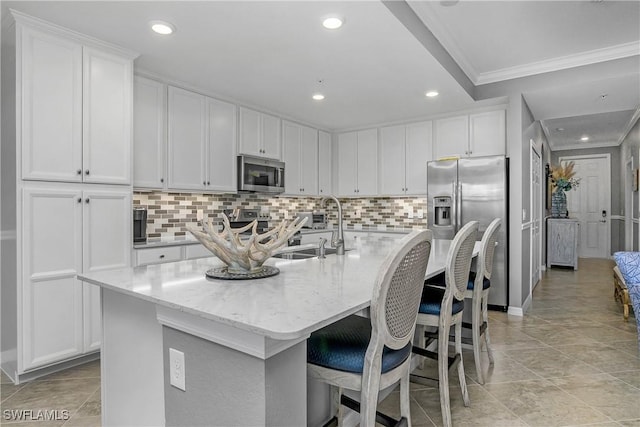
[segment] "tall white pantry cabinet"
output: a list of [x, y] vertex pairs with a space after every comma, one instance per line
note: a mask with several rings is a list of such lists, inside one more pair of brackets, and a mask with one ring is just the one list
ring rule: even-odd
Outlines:
[[1, 216], [2, 236], [1, 296], [2, 308], [2, 369], [17, 383], [94, 356], [101, 344], [100, 295], [98, 288], [77, 280], [77, 273], [129, 266], [132, 240], [131, 221], [133, 60], [136, 55], [129, 51], [13, 11], [15, 21], [3, 34], [2, 57], [2, 193]]

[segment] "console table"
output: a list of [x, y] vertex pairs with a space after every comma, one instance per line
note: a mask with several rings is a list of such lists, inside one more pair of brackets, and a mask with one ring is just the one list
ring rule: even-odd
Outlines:
[[578, 251], [579, 221], [574, 218], [547, 218], [547, 269], [553, 265], [564, 266], [572, 266], [576, 271], [578, 268]]

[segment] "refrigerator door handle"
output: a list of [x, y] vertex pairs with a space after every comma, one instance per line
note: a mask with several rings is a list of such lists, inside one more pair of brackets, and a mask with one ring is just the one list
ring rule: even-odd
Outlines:
[[452, 182], [452, 188], [451, 192], [452, 196], [452, 201], [451, 205], [452, 213], [451, 218], [453, 223], [454, 235], [457, 233], [458, 229], [458, 199], [457, 195], [456, 182]]
[[456, 211], [457, 218], [456, 219], [456, 234], [462, 226], [462, 183], [459, 182], [456, 196], [456, 200], [457, 204]]

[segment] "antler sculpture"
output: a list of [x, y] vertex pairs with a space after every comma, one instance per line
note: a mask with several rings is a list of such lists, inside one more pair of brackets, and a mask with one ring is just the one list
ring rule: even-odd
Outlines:
[[[259, 271], [266, 260], [271, 257], [274, 251], [285, 244], [291, 236], [301, 229], [306, 222], [307, 218], [302, 219], [298, 217], [287, 224], [287, 220], [283, 220], [278, 226], [262, 234], [257, 234], [257, 219], [244, 227], [232, 229], [226, 215], [222, 215], [224, 227], [222, 232], [217, 232], [210, 219], [203, 227], [204, 231], [191, 224], [187, 225], [188, 231], [209, 250], [226, 264], [230, 273], [245, 273]], [[252, 230], [251, 236], [246, 240], [241, 240], [239, 235], [250, 229]]]

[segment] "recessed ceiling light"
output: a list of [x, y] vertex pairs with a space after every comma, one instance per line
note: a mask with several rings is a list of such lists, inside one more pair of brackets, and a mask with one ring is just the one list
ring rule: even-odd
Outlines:
[[333, 16], [328, 16], [324, 18], [323, 19], [322, 24], [326, 29], [330, 29], [332, 30], [340, 28], [344, 23], [344, 18], [343, 18], [339, 16], [331, 15]]
[[588, 141], [589, 139], [589, 137], [588, 136], [584, 136], [579, 139], [582, 141]]
[[313, 95], [312, 98], [317, 101], [323, 100], [325, 97], [325, 96], [319, 93], [317, 93]]
[[175, 31], [175, 27], [170, 23], [163, 21], [152, 21], [148, 24], [150, 24], [152, 30], [157, 33], [163, 35], [167, 35], [171, 34]]
[[428, 97], [437, 97], [439, 94], [439, 92], [435, 91], [429, 91], [424, 94]]

